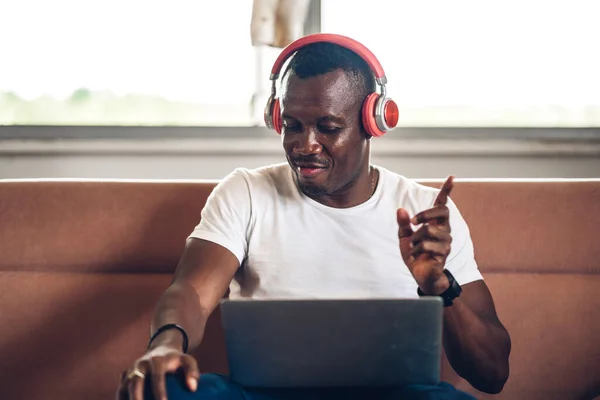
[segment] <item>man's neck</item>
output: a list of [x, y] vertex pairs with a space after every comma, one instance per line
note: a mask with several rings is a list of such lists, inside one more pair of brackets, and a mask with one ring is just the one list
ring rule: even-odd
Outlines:
[[319, 196], [312, 196], [307, 194], [307, 196], [320, 203], [329, 207], [336, 208], [349, 208], [357, 206], [369, 200], [373, 195], [378, 184], [379, 177], [379, 173], [377, 169], [369, 164], [367, 173], [360, 176], [356, 179], [352, 181], [347, 185], [334, 193], [330, 194], [326, 194]]

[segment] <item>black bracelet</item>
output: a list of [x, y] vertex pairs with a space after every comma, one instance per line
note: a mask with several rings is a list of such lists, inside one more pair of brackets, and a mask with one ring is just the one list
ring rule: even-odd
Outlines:
[[188, 336], [185, 330], [181, 326], [177, 324], [171, 323], [172, 324], [167, 324], [160, 327], [151, 337], [148, 344], [148, 348], [149, 350], [151, 344], [156, 337], [165, 331], [171, 329], [176, 329], [180, 331], [182, 333], [183, 337], [183, 353], [187, 353], [188, 347]]

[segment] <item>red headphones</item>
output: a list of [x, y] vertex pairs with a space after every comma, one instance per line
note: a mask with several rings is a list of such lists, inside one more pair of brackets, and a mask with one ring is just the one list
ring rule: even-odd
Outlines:
[[280, 135], [282, 130], [280, 103], [276, 95], [276, 82], [279, 76], [281, 69], [288, 58], [300, 48], [316, 42], [327, 42], [336, 44], [355, 52], [366, 61], [375, 76], [377, 84], [381, 87], [381, 94], [374, 92], [368, 95], [364, 101], [362, 108], [362, 120], [367, 133], [376, 137], [382, 136], [397, 125], [399, 118], [399, 110], [397, 104], [390, 98], [386, 98], [386, 87], [387, 79], [383, 69], [376, 57], [370, 50], [360, 43], [348, 37], [334, 34], [325, 34], [321, 33], [305, 36], [288, 45], [277, 58], [272, 68], [270, 76], [272, 83], [271, 93], [264, 111], [264, 119], [268, 129], [275, 129]]

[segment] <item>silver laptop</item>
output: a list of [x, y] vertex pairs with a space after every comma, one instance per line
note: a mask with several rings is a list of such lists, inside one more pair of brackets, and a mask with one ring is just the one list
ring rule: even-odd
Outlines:
[[437, 297], [424, 297], [416, 299], [326, 300], [223, 300], [220, 307], [225, 337], [230, 376], [232, 380], [248, 387], [395, 387], [410, 384], [439, 384], [442, 342], [443, 301]]

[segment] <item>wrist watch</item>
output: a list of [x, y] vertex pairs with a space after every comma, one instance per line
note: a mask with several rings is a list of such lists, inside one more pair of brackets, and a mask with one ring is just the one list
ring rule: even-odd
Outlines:
[[[444, 308], [452, 305], [455, 298], [459, 297], [462, 291], [461, 287], [450, 272], [446, 269], [444, 269], [443, 272], [446, 276], [449, 282], [449, 287], [445, 291], [438, 295], [442, 298], [444, 303]], [[420, 287], [418, 287], [417, 290], [418, 295], [422, 297], [427, 295], [422, 291]]]

